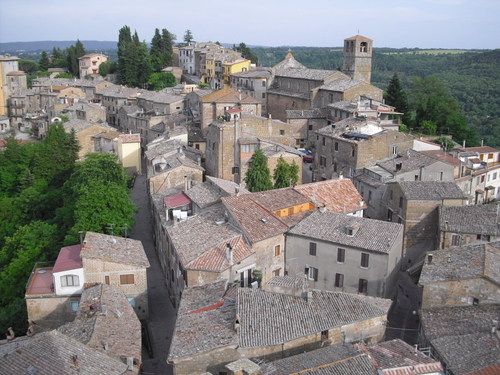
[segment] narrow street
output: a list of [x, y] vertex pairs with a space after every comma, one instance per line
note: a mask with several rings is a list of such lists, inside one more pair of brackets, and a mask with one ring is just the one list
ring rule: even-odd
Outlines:
[[132, 198], [138, 209], [135, 219], [135, 224], [129, 237], [142, 241], [143, 245], [151, 266], [148, 270], [149, 316], [148, 327], [152, 349], [153, 358], [143, 357], [143, 374], [172, 374], [171, 366], [167, 366], [166, 360], [176, 318], [176, 311], [172, 306], [168, 297], [167, 289], [163, 280], [163, 273], [158, 259], [156, 255], [152, 227], [153, 227], [146, 187], [146, 179], [145, 175], [141, 175], [136, 178], [132, 193]]

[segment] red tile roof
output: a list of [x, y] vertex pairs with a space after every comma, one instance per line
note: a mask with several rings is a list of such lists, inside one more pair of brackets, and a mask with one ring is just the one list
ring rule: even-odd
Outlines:
[[233, 250], [233, 259], [234, 263], [238, 263], [254, 253], [254, 252], [250, 247], [246, 245], [241, 235], [231, 239], [230, 241], [221, 242], [219, 245], [204, 253], [189, 263], [186, 267], [188, 269], [200, 270], [216, 272], [221, 272], [230, 267], [230, 265], [227, 259], [226, 252], [226, 245], [229, 244]]
[[472, 372], [471, 372], [467, 375], [496, 375], [500, 374], [500, 364], [493, 364], [482, 369]]
[[164, 202], [165, 208], [175, 208], [184, 206], [191, 203], [191, 199], [182, 192], [180, 192], [169, 196], [164, 197]]
[[426, 151], [420, 151], [420, 153], [422, 153], [428, 156], [454, 166], [460, 166], [461, 163], [460, 160], [448, 154], [441, 150], [428, 150]]
[[123, 143], [140, 143], [140, 134], [120, 134], [118, 137], [121, 141]]
[[328, 211], [339, 213], [352, 213], [366, 208], [366, 205], [363, 201], [363, 199], [350, 179], [344, 178], [342, 179], [327, 180], [308, 184], [300, 185], [294, 187], [295, 190], [312, 200], [315, 204], [324, 205]]
[[500, 150], [494, 148], [489, 146], [483, 146], [479, 147], [470, 147], [462, 148], [459, 150], [464, 151], [470, 152], [487, 153], [493, 153], [500, 152]]
[[80, 255], [82, 245], [78, 244], [61, 248], [58, 256], [52, 271], [54, 273], [75, 269], [82, 268], [82, 261]]

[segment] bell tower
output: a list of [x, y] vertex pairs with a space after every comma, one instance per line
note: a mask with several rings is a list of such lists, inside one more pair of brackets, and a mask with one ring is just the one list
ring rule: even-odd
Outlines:
[[365, 36], [360, 35], [356, 35], [346, 39], [344, 41], [343, 55], [344, 53], [343, 71], [345, 74], [356, 80], [363, 81], [367, 83], [371, 82], [372, 49], [373, 41]]

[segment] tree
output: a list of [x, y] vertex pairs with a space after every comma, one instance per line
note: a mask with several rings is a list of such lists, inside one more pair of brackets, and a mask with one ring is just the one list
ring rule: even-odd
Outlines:
[[39, 69], [43, 71], [45, 71], [47, 70], [49, 66], [49, 62], [48, 55], [45, 51], [43, 51], [39, 60]]
[[114, 74], [117, 70], [117, 63], [114, 61], [108, 61], [101, 63], [99, 66], [99, 74], [103, 77], [107, 76], [109, 74]]
[[190, 29], [187, 29], [185, 32], [184, 37], [183, 39], [186, 44], [190, 44], [194, 39], [193, 35]]
[[410, 121], [410, 116], [408, 103], [407, 96], [405, 92], [402, 88], [397, 73], [394, 74], [384, 94], [384, 98], [386, 103], [391, 106], [394, 106], [398, 112], [402, 112], [403, 114], [402, 120], [403, 124], [408, 125]]
[[240, 52], [243, 58], [250, 60], [253, 64], [258, 64], [258, 59], [257, 55], [254, 54], [249, 47], [247, 47], [245, 43], [241, 43], [237, 46], [233, 45], [233, 50]]
[[[69, 72], [75, 76], [79, 76], [79, 58], [86, 54], [83, 44], [78, 39], [75, 45], [68, 47], [67, 52], [67, 65]], [[84, 78], [83, 76], [79, 78]]]
[[54, 47], [51, 54], [51, 67], [67, 67], [66, 57], [65, 52], [62, 51], [58, 48]]
[[118, 57], [118, 80], [121, 84], [126, 82], [127, 61], [127, 57], [128, 51], [132, 42], [131, 32], [129, 26], [124, 25], [119, 31], [118, 42], [118, 49], [117, 53]]
[[421, 123], [421, 128], [423, 133], [429, 135], [435, 135], [437, 130], [437, 125], [432, 121], [426, 120]]
[[247, 171], [245, 178], [246, 185], [248, 190], [252, 192], [264, 191], [272, 189], [273, 186], [269, 169], [267, 163], [267, 158], [262, 151], [263, 150], [258, 149], [252, 157], [250, 166]]
[[294, 161], [291, 165], [285, 161], [283, 157], [280, 156], [278, 160], [277, 165], [275, 169], [273, 179], [274, 177], [274, 188], [282, 188], [289, 187], [294, 185], [298, 182], [299, 178], [298, 174], [300, 169]]
[[40, 69], [38, 63], [34, 61], [24, 59], [20, 59], [18, 63], [19, 65], [19, 69], [23, 71], [28, 74], [34, 73]]
[[164, 89], [168, 87], [172, 87], [176, 85], [176, 81], [174, 75], [169, 72], [156, 72], [151, 74], [148, 80], [148, 85], [150, 89], [158, 91]]

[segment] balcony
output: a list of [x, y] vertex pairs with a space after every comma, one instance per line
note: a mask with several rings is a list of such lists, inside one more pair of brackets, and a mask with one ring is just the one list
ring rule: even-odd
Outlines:
[[26, 297], [54, 296], [54, 291], [53, 276], [52, 269], [53, 271], [54, 262], [36, 262], [35, 265], [26, 285]]

